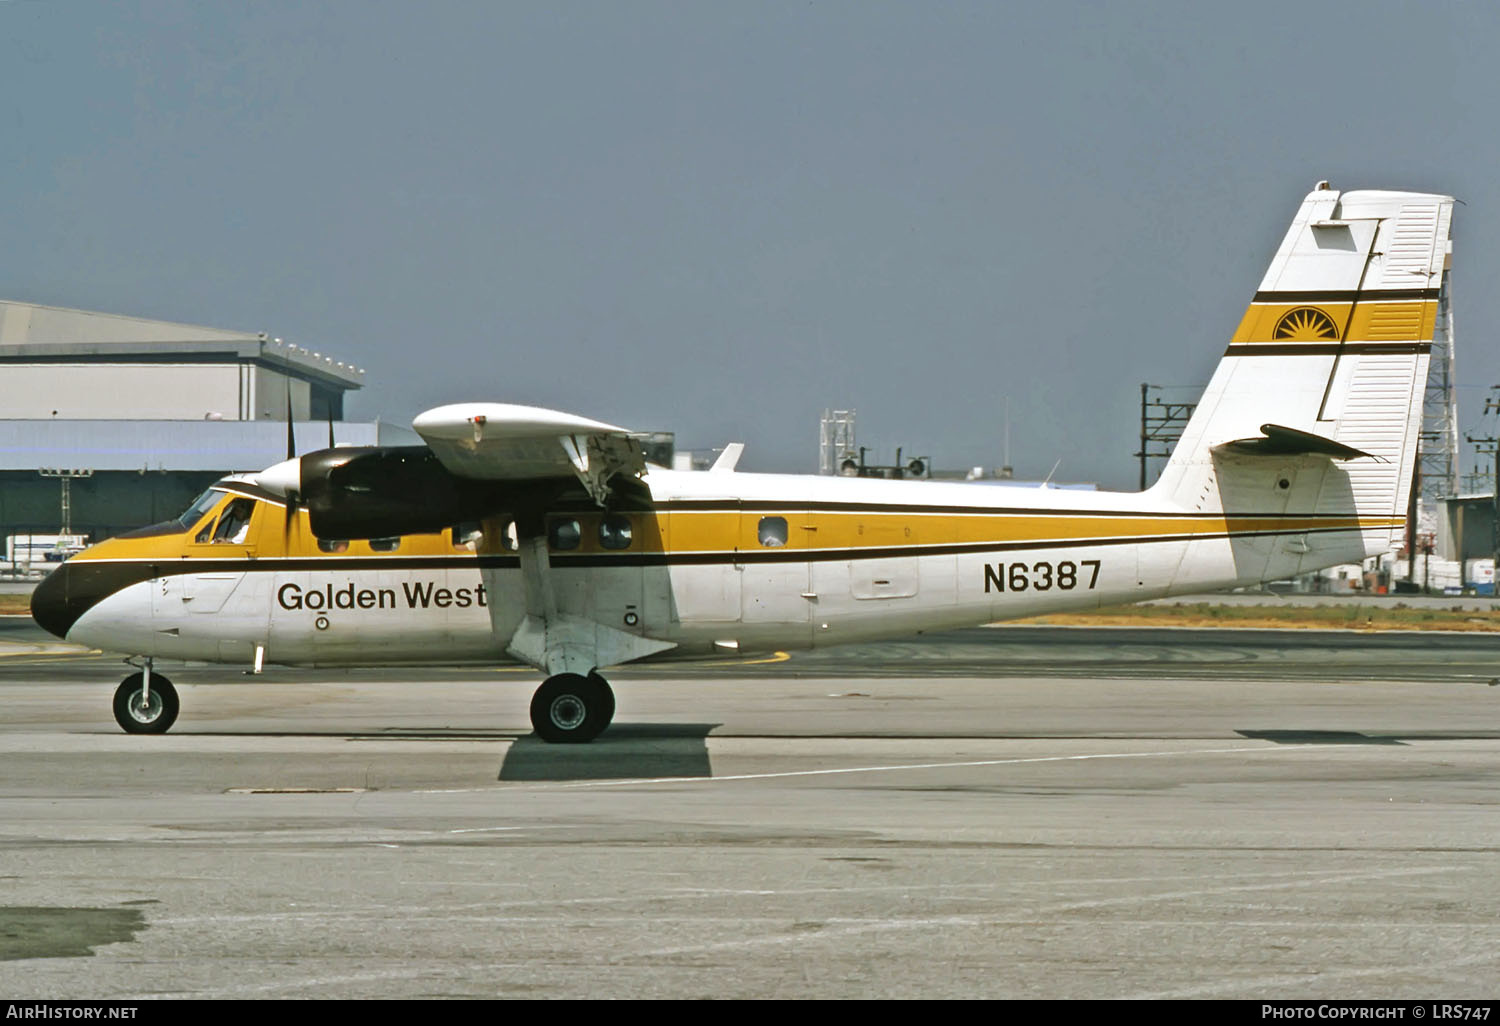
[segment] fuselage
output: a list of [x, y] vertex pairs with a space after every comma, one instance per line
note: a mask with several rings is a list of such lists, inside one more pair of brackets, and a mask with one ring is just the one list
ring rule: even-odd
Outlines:
[[[552, 584], [559, 612], [674, 645], [669, 654], [687, 656], [829, 645], [1244, 584], [1305, 569], [1310, 537], [1320, 565], [1363, 554], [1361, 531], [1387, 531], [1400, 521], [1288, 512], [1300, 504], [1232, 514], [1174, 509], [1152, 493], [1114, 493], [988, 485], [733, 473], [675, 472], [653, 467], [644, 480], [649, 498], [612, 510], [584, 501], [559, 507], [545, 517]], [[36, 591], [32, 608], [39, 623], [61, 637], [104, 650], [170, 659], [249, 663], [259, 652], [268, 663], [306, 665], [508, 661], [504, 644], [527, 611], [513, 525], [505, 515], [432, 533], [380, 540], [320, 541], [308, 530], [306, 514], [245, 480], [229, 478], [181, 519], [98, 544], [59, 567]]]

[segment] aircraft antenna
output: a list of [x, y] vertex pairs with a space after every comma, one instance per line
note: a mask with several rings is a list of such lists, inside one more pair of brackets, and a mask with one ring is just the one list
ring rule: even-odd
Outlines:
[[1053, 475], [1060, 465], [1061, 461], [1061, 457], [1059, 457], [1044, 480], [1039, 487], [1045, 488], [1048, 487]]

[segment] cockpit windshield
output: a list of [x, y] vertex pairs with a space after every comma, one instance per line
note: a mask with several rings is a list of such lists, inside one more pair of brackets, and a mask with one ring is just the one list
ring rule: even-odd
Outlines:
[[216, 505], [224, 493], [213, 488], [209, 488], [203, 492], [181, 516], [177, 519], [184, 529], [190, 529], [195, 526], [212, 507]]

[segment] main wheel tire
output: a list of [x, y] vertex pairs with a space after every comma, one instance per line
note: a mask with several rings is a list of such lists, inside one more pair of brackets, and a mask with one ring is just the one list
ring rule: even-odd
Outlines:
[[151, 680], [149, 698], [143, 695], [144, 674], [139, 672], [126, 677], [116, 690], [113, 701], [113, 709], [116, 720], [125, 732], [136, 734], [164, 734], [174, 723], [179, 711], [179, 698], [170, 680], [164, 676], [153, 673]]
[[591, 671], [587, 679], [601, 691], [604, 701], [604, 705], [601, 715], [602, 719], [601, 732], [610, 725], [616, 710], [616, 699], [611, 687], [606, 680], [595, 671]]
[[602, 678], [566, 673], [551, 676], [537, 689], [530, 706], [531, 719], [537, 736], [550, 743], [583, 743], [593, 740], [608, 724], [613, 711], [613, 697], [607, 686], [599, 687]]

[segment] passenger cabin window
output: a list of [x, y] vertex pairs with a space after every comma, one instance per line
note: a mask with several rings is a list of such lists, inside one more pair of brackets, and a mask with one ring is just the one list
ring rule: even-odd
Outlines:
[[215, 544], [245, 544], [248, 534], [250, 521], [255, 505], [255, 500], [244, 498], [235, 498], [220, 516], [211, 540]]
[[761, 545], [768, 547], [781, 547], [786, 545], [788, 540], [788, 526], [785, 518], [777, 516], [760, 518], [758, 529], [758, 538]]
[[572, 519], [557, 519], [550, 522], [548, 532], [550, 548], [559, 551], [567, 551], [577, 549], [580, 544], [582, 535], [579, 521]]
[[317, 546], [320, 551], [331, 553], [340, 553], [347, 552], [349, 548], [349, 541], [342, 539], [327, 539], [319, 538], [317, 541]]
[[368, 543], [372, 551], [377, 552], [393, 552], [398, 550], [402, 539], [398, 536], [393, 537], [370, 539]]
[[[453, 548], [473, 552], [479, 551], [484, 542], [485, 534], [483, 526], [480, 522], [466, 522], [454, 525], [450, 530]], [[518, 551], [518, 535], [515, 523], [509, 520], [504, 522], [499, 531], [498, 540], [501, 549], [508, 552]]]
[[599, 525], [598, 532], [599, 542], [603, 548], [611, 550], [621, 550], [629, 547], [632, 540], [632, 526], [629, 518], [622, 515], [606, 515]]

